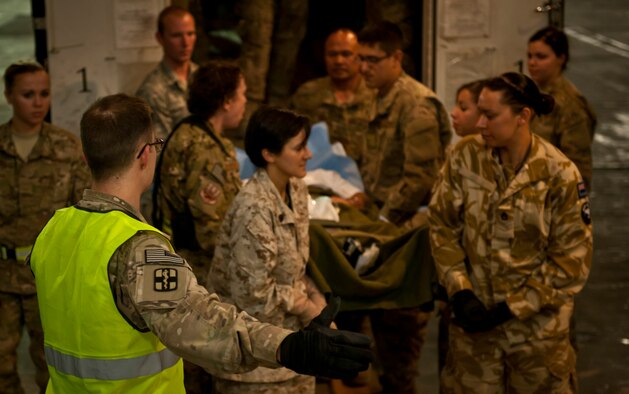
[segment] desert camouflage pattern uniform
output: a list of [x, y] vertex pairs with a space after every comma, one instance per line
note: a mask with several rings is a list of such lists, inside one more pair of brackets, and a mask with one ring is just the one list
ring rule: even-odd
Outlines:
[[[260, 365], [272, 368], [280, 367], [275, 355], [280, 344], [291, 331], [260, 322], [248, 315], [240, 312], [232, 305], [222, 303], [217, 294], [209, 294], [205, 288], [199, 285], [189, 265], [175, 253], [171, 262], [165, 261], [160, 262], [160, 267], [176, 270], [178, 283], [175, 291], [161, 292], [153, 290], [152, 277], [145, 278], [150, 282], [146, 287], [144, 275], [138, 275], [148, 263], [145, 251], [151, 249], [161, 249], [170, 252], [172, 248], [166, 237], [156, 231], [140, 231], [120, 246], [109, 260], [108, 271], [113, 297], [120, 312], [131, 325], [140, 330], [150, 330], [158, 336], [161, 342], [179, 356], [211, 371], [238, 372], [250, 370]], [[120, 198], [91, 190], [86, 190], [82, 200], [77, 204], [79, 208], [99, 213], [117, 210], [146, 223], [139, 211]]]
[[[163, 230], [173, 236], [173, 243], [179, 254], [185, 258], [190, 265], [200, 285], [205, 286], [205, 282], [213, 256], [220, 225], [228, 209], [240, 188], [239, 166], [234, 147], [231, 142], [214, 131], [210, 123], [195, 117], [189, 117], [176, 128], [167, 142], [162, 153], [157, 191], [158, 205], [164, 221]], [[202, 192], [209, 184], [220, 190], [220, 194], [216, 200], [209, 202], [202, 197]], [[190, 221], [181, 234], [177, 232], [178, 227], [173, 225], [173, 218], [188, 215]]]
[[339, 103], [334, 93], [334, 86], [330, 77], [322, 77], [302, 84], [291, 98], [290, 107], [297, 111], [310, 117], [312, 122], [325, 121], [328, 127], [330, 143], [341, 142], [348, 156], [358, 162], [362, 153], [363, 143], [368, 126], [370, 111], [375, 95], [372, 89], [367, 88], [361, 77], [351, 102]]
[[550, 85], [539, 87], [546, 93], [552, 96], [555, 100], [555, 107], [550, 114], [535, 117], [531, 124], [531, 130], [551, 143], [558, 148], [572, 161], [577, 165], [589, 191], [592, 184], [592, 154], [591, 149], [596, 123], [596, 117], [591, 107], [585, 98], [572, 83], [562, 76]]
[[[325, 300], [312, 281], [305, 274], [306, 264], [309, 257], [308, 212], [307, 188], [303, 181], [291, 178], [288, 188], [292, 209], [285, 203], [277, 189], [270, 179], [265, 169], [258, 169], [247, 184], [243, 187], [230, 208], [221, 227], [214, 259], [208, 279], [208, 284], [221, 298], [262, 321], [293, 330], [304, 328], [325, 307]], [[252, 383], [244, 392], [265, 387], [272, 393], [276, 382], [285, 382], [284, 392], [301, 393], [314, 393], [315, 378], [304, 379], [292, 371], [285, 368], [273, 370], [265, 368], [259, 368], [248, 373], [218, 375], [217, 386], [229, 386], [229, 381]], [[240, 383], [234, 387], [243, 387]]]
[[185, 83], [179, 80], [172, 70], [171, 70], [163, 60], [146, 76], [135, 95], [142, 98], [148, 102], [153, 111], [153, 118], [156, 129], [156, 137], [166, 139], [178, 122], [189, 115], [186, 100], [188, 82], [198, 67], [195, 63], [190, 63], [188, 79]]
[[567, 393], [575, 391], [575, 354], [568, 340], [570, 316], [573, 312], [573, 296], [582, 289], [589, 274], [592, 256], [592, 231], [587, 193], [576, 166], [551, 144], [534, 134], [529, 152], [519, 172], [500, 164], [498, 154], [486, 146], [481, 136], [466, 137], [456, 145], [443, 168], [429, 207], [431, 245], [440, 281], [450, 296], [461, 290], [471, 289], [488, 309], [502, 301], [506, 302], [515, 317], [487, 333], [468, 334], [455, 325], [450, 325], [450, 350], [442, 378], [444, 392], [524, 392]]
[[371, 110], [369, 126], [365, 141], [364, 153], [359, 165], [366, 191], [380, 208], [380, 215], [394, 223], [400, 225], [413, 216], [421, 205], [429, 202], [431, 189], [438, 175], [439, 169], [444, 159], [445, 149], [451, 138], [452, 133], [445, 109], [431, 90], [403, 72], [388, 92], [382, 97], [378, 97]]
[[[27, 329], [31, 342], [29, 351], [36, 368], [36, 381], [43, 393], [48, 380], [48, 373], [43, 350], [43, 335], [37, 302], [34, 278], [25, 260], [38, 234], [56, 210], [76, 203], [80, 198], [83, 189], [89, 186], [91, 177], [83, 158], [80, 143], [75, 135], [47, 123], [43, 124], [38, 138], [26, 162], [19, 156], [12, 140], [10, 122], [0, 126], [0, 211], [0, 247], [2, 251], [0, 258], [0, 391], [4, 393], [23, 393], [17, 371], [17, 348], [22, 336], [23, 325]], [[14, 251], [19, 248], [16, 256], [9, 256], [9, 250]]]

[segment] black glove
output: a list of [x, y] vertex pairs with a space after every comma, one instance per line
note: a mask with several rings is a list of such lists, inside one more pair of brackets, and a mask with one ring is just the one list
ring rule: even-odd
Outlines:
[[463, 290], [454, 294], [452, 298], [452, 304], [455, 316], [453, 322], [463, 328], [466, 332], [471, 333], [486, 332], [507, 321], [513, 317], [513, 315], [505, 302], [501, 302], [488, 311], [484, 305], [475, 295], [471, 290]]
[[456, 324], [462, 327], [465, 331], [470, 332], [484, 323], [488, 318], [488, 310], [484, 305], [471, 290], [467, 289], [455, 293], [452, 297], [452, 306], [455, 317], [453, 321]]
[[312, 319], [308, 326], [304, 330], [316, 330], [322, 328], [329, 328], [340, 309], [341, 301], [340, 297], [332, 295], [329, 300], [326, 306], [319, 315]]
[[280, 345], [280, 364], [301, 374], [320, 376], [338, 379], [353, 378], [358, 372], [366, 370], [373, 359], [373, 355], [370, 349], [370, 339], [366, 335], [340, 330], [334, 330], [329, 328], [340, 306], [340, 301], [339, 297], [333, 297], [328, 305], [306, 328], [288, 335]]
[[504, 323], [514, 317], [514, 316], [510, 310], [507, 303], [503, 301], [497, 304], [492, 308], [488, 312], [491, 325], [490, 329], [499, 325]]

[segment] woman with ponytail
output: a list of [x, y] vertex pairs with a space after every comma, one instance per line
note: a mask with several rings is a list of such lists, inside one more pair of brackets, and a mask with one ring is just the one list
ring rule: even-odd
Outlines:
[[450, 330], [449, 351], [442, 377], [442, 392], [490, 393], [519, 392], [576, 393], [575, 354], [569, 340], [569, 322], [574, 306], [574, 295], [582, 289], [589, 273], [592, 254], [591, 220], [586, 188], [577, 167], [551, 144], [531, 132], [530, 124], [534, 117], [550, 113], [554, 105], [553, 98], [541, 92], [530, 78], [518, 73], [506, 73], [485, 83], [478, 100], [480, 116], [477, 126], [481, 134], [464, 137], [453, 149], [434, 188], [429, 210], [431, 246], [441, 284], [446, 288], [454, 314]]

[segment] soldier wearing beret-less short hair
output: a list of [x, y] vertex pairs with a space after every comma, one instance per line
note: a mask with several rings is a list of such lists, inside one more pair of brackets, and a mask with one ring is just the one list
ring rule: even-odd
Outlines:
[[[310, 128], [308, 119], [289, 110], [261, 107], [251, 117], [245, 134], [245, 150], [257, 170], [236, 197], [226, 215], [218, 237], [216, 252], [207, 280], [208, 286], [228, 302], [233, 302], [238, 308], [263, 321], [293, 330], [305, 327], [326, 305], [326, 300], [306, 273], [306, 265], [309, 255], [309, 235], [308, 191], [302, 179], [306, 174], [306, 161], [312, 157], [307, 145]], [[220, 393], [275, 393], [280, 394], [315, 393], [315, 378], [298, 374], [288, 369], [259, 368], [244, 374], [221, 374], [217, 376], [216, 385]]]
[[[370, 360], [369, 340], [356, 334], [331, 331], [319, 323], [295, 332], [261, 322], [226, 303], [200, 285], [187, 262], [175, 252], [166, 235], [148, 224], [139, 212], [140, 196], [152, 184], [158, 153], [164, 141], [155, 137], [149, 104], [139, 98], [119, 94], [101, 98], [89, 108], [81, 119], [81, 139], [88, 164], [94, 179], [93, 189], [86, 190], [81, 201], [73, 207], [58, 210], [36, 239], [30, 259], [30, 265], [35, 277], [45, 341], [46, 359], [50, 373], [49, 390], [55, 392], [127, 392], [184, 393], [182, 358], [213, 371], [240, 372], [263, 366], [274, 368], [282, 366], [308, 374], [333, 377], [350, 375], [367, 368]], [[316, 323], [329, 321], [325, 313]]]
[[196, 40], [195, 19], [186, 9], [172, 5], [163, 9], [158, 16], [156, 38], [163, 50], [163, 59], [145, 78], [138, 89], [136, 95], [146, 100], [153, 110], [153, 115], [158, 137], [165, 139], [177, 123], [189, 114], [186, 104], [186, 95], [188, 88], [188, 83], [198, 66], [191, 59]]
[[554, 105], [553, 97], [541, 93], [531, 79], [519, 73], [506, 73], [485, 83], [478, 100], [481, 116], [477, 124], [481, 134], [463, 138], [451, 152], [442, 170], [429, 206], [430, 240], [439, 279], [450, 297], [454, 317], [450, 329], [449, 353], [441, 379], [443, 393], [525, 392], [568, 393], [576, 392], [576, 356], [569, 340], [569, 322], [574, 306], [574, 296], [582, 289], [589, 274], [592, 256], [592, 230], [587, 190], [576, 166], [554, 146], [531, 132], [530, 124], [533, 117], [549, 113]]
[[[426, 225], [425, 212], [418, 212], [420, 206], [427, 204], [430, 198], [431, 189], [438, 175], [452, 132], [445, 108], [434, 92], [405, 73], [402, 68], [403, 54], [402, 50], [403, 40], [402, 32], [397, 25], [386, 21], [366, 26], [358, 35], [360, 68], [361, 74], [367, 86], [377, 91], [371, 110], [359, 165], [366, 192], [373, 204], [370, 211], [376, 213], [376, 217], [408, 229]], [[419, 369], [419, 356], [425, 337], [430, 305], [401, 309], [382, 310], [369, 314], [383, 371], [380, 381], [384, 392], [416, 392], [415, 379]]]

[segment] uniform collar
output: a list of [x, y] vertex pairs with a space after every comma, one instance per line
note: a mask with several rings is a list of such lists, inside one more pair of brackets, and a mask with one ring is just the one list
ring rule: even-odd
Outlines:
[[[177, 86], [181, 91], [185, 92], [187, 89], [177, 77], [174, 72], [166, 63], [163, 58], [159, 66], [162, 72], [166, 78], [168, 86]], [[194, 63], [190, 61], [190, 67], [189, 67], [187, 79], [190, 80], [192, 74], [197, 70], [198, 66]]]
[[326, 79], [327, 89], [325, 89], [324, 94], [322, 101], [323, 103], [338, 106], [345, 106], [349, 107], [361, 105], [366, 102], [368, 102], [373, 94], [373, 91], [367, 87], [362, 77], [360, 77], [359, 82], [354, 92], [354, 97], [352, 102], [342, 104], [338, 102], [335, 96], [334, 91], [334, 86], [331, 78], [328, 76]]
[[[540, 143], [539, 137], [534, 134], [532, 134], [531, 147], [527, 157], [522, 166], [518, 172], [508, 185], [503, 195], [506, 198], [516, 193], [531, 184], [548, 179], [550, 175], [547, 158], [545, 152]], [[490, 153], [495, 167], [502, 173], [502, 166], [499, 161], [497, 153], [490, 149]]]
[[93, 212], [106, 213], [115, 210], [120, 211], [142, 222], [148, 223], [141, 213], [124, 200], [118, 197], [105, 193], [100, 192], [90, 189], [86, 189], [83, 193], [82, 199], [77, 203], [77, 207], [85, 209]]
[[[269, 191], [275, 204], [279, 219], [282, 224], [295, 223], [296, 221], [294, 210], [289, 208], [270, 178], [266, 170], [260, 167], [256, 172], [253, 177], [257, 179], [264, 188]], [[297, 202], [297, 190], [295, 180], [291, 177], [288, 184], [289, 192], [291, 196], [293, 208]]]
[[554, 97], [557, 93], [563, 91], [565, 88], [566, 84], [570, 84], [569, 83], [563, 76], [560, 76], [557, 78], [551, 83], [545, 86], [540, 88], [543, 92], [550, 95]]
[[[29, 155], [29, 159], [50, 158], [54, 158], [55, 154], [52, 148], [52, 144], [50, 140], [50, 133], [51, 125], [45, 122], [44, 122], [37, 141]], [[19, 157], [12, 139], [10, 121], [0, 127], [0, 149], [5, 153], [11, 156]]]
[[382, 97], [378, 97], [376, 100], [376, 106], [377, 114], [384, 114], [388, 113], [390, 108], [396, 100], [397, 96], [404, 85], [407, 78], [409, 78], [407, 74], [403, 70], [400, 75], [393, 84], [388, 92]]

